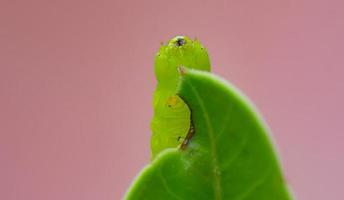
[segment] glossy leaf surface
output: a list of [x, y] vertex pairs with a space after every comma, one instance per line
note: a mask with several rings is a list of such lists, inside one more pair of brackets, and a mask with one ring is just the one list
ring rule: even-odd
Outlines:
[[183, 149], [169, 149], [158, 155], [156, 159], [141, 172], [129, 190], [125, 199], [132, 200], [179, 200], [287, 200], [291, 199], [281, 173], [277, 157], [269, 137], [268, 130], [254, 108], [236, 88], [219, 78], [209, 73], [192, 70], [186, 70], [183, 76], [178, 94], [187, 104], [190, 108], [195, 131], [193, 135]]

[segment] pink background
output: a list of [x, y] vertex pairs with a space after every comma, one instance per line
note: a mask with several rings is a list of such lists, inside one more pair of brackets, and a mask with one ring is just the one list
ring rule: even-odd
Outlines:
[[110, 200], [121, 199], [132, 179], [149, 160], [149, 122], [152, 114], [151, 97], [155, 84], [152, 67], [153, 56], [160, 43], [177, 34], [196, 36], [208, 47], [212, 60], [214, 73], [219, 74], [237, 85], [256, 103], [268, 122], [277, 141], [288, 180], [300, 200], [344, 200], [344, 164], [343, 157], [344, 69], [344, 14], [342, 1], [290, 0], [178, 1], [110, 1], [72, 0], [52, 1], [34, 0], [28, 1], [2, 0], [0, 4], [0, 200]]

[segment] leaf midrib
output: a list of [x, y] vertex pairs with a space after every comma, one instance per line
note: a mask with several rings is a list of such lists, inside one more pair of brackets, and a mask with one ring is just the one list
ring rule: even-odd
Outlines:
[[220, 170], [218, 162], [215, 140], [213, 128], [211, 124], [209, 116], [207, 111], [204, 105], [204, 103], [202, 99], [197, 91], [193, 86], [192, 84], [188, 83], [198, 102], [200, 106], [206, 123], [208, 136], [209, 136], [210, 143], [210, 147], [212, 159], [213, 167], [213, 175], [215, 183], [215, 187], [214, 189], [215, 195], [215, 199], [217, 200], [221, 200], [222, 198], [222, 192], [221, 181], [219, 175], [219, 170]]

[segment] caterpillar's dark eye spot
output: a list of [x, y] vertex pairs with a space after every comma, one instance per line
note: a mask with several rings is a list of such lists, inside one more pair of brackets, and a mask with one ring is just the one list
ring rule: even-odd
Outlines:
[[178, 47], [183, 46], [186, 42], [184, 38], [177, 38], [176, 42], [176, 46]]

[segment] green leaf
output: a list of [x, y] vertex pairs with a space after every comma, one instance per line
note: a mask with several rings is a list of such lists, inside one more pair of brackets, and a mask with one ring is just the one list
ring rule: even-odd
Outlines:
[[178, 93], [191, 109], [193, 123], [195, 132], [183, 149], [169, 149], [158, 155], [158, 157], [141, 172], [129, 190], [125, 199], [130, 200], [245, 200], [287, 200], [291, 199], [281, 173], [277, 157], [269, 138], [268, 131], [263, 122], [249, 101], [233, 86], [210, 73], [187, 69], [184, 73]]

